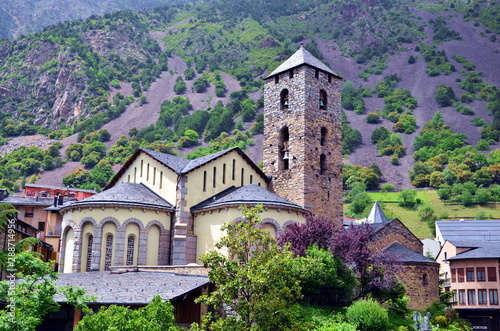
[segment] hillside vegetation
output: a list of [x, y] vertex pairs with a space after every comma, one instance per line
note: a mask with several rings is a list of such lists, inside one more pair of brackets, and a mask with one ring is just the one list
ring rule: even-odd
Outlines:
[[[6, 152], [13, 137], [43, 134], [50, 143], [59, 140], [50, 155], [33, 149], [15, 164], [6, 157], [0, 170], [4, 186], [14, 190], [24, 180], [34, 180], [42, 174], [40, 182], [57, 179], [67, 185], [100, 187], [112, 173], [111, 169], [122, 162], [139, 146], [195, 157], [233, 146], [245, 147], [256, 163], [261, 159], [262, 124], [262, 78], [296, 50], [300, 43], [345, 78], [342, 102], [345, 113], [343, 121], [343, 148], [348, 166], [344, 172], [345, 190], [351, 189], [356, 181], [375, 189], [385, 182], [398, 189], [417, 187], [452, 188], [454, 184], [470, 185], [473, 198], [479, 188], [500, 184], [500, 160], [497, 154], [500, 135], [500, 79], [498, 27], [498, 3], [478, 0], [466, 4], [444, 1], [361, 1], [295, 0], [282, 3], [268, 0], [259, 2], [215, 0], [187, 3], [136, 12], [129, 10], [58, 23], [39, 32], [0, 42], [0, 133]], [[63, 181], [62, 176], [77, 169]], [[448, 199], [462, 199], [451, 194]], [[151, 0], [146, 6], [158, 4]]]

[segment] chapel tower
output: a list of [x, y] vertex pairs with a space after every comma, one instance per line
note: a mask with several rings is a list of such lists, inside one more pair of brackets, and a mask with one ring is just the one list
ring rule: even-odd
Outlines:
[[341, 227], [343, 214], [342, 205], [341, 98], [340, 84], [342, 77], [335, 73], [302, 46], [299, 50], [283, 63], [266, 78], [264, 97], [264, 172], [272, 177], [271, 190], [280, 196], [305, 208], [318, 217], [331, 219]]

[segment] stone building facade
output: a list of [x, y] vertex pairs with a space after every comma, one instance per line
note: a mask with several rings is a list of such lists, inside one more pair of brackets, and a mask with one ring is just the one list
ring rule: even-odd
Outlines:
[[340, 226], [342, 225], [342, 176], [341, 129], [341, 78], [302, 47], [296, 53], [275, 70], [266, 78], [264, 98], [264, 135], [264, 172], [272, 178], [271, 191], [299, 205], [320, 217], [331, 219]]

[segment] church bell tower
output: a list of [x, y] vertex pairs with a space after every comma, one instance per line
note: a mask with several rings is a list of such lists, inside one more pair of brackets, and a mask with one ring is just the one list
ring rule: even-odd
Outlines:
[[342, 204], [341, 99], [340, 83], [343, 79], [301, 46], [299, 50], [283, 63], [266, 78], [264, 96], [264, 172], [272, 177], [271, 186], [273, 192], [305, 208], [318, 217], [330, 219], [341, 227], [343, 214]]

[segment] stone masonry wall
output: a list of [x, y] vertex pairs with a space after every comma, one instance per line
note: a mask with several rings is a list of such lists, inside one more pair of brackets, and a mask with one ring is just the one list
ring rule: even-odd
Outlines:
[[439, 265], [431, 263], [413, 263], [404, 265], [404, 277], [402, 277], [402, 281], [406, 289], [406, 293], [409, 297], [408, 307], [413, 310], [422, 310], [428, 307], [433, 303], [439, 301]]
[[378, 231], [375, 235], [373, 242], [374, 243], [370, 245], [370, 249], [374, 252], [384, 250], [392, 244], [397, 242], [406, 247], [416, 252], [416, 253], [423, 254], [423, 243], [410, 232], [399, 220], [395, 219]]
[[[316, 79], [316, 68], [304, 65], [294, 69], [292, 78], [289, 71], [279, 74], [279, 80], [277, 84], [274, 78], [268, 79], [265, 86], [264, 132], [265, 136], [264, 145], [264, 172], [272, 177], [271, 189], [277, 194], [307, 209], [317, 216], [331, 219], [340, 226], [342, 222], [342, 185], [341, 170], [342, 162], [341, 145], [340, 78], [320, 71]], [[281, 130], [287, 126], [289, 132], [289, 170], [280, 170], [281, 154], [280, 138]], [[280, 94], [285, 89], [289, 90], [289, 108], [282, 109], [280, 101]], [[319, 96], [321, 88], [327, 92], [327, 109], [319, 109]], [[320, 171], [320, 157], [324, 153], [325, 161], [322, 175]], [[326, 128], [327, 132], [322, 144], [322, 128]]]

